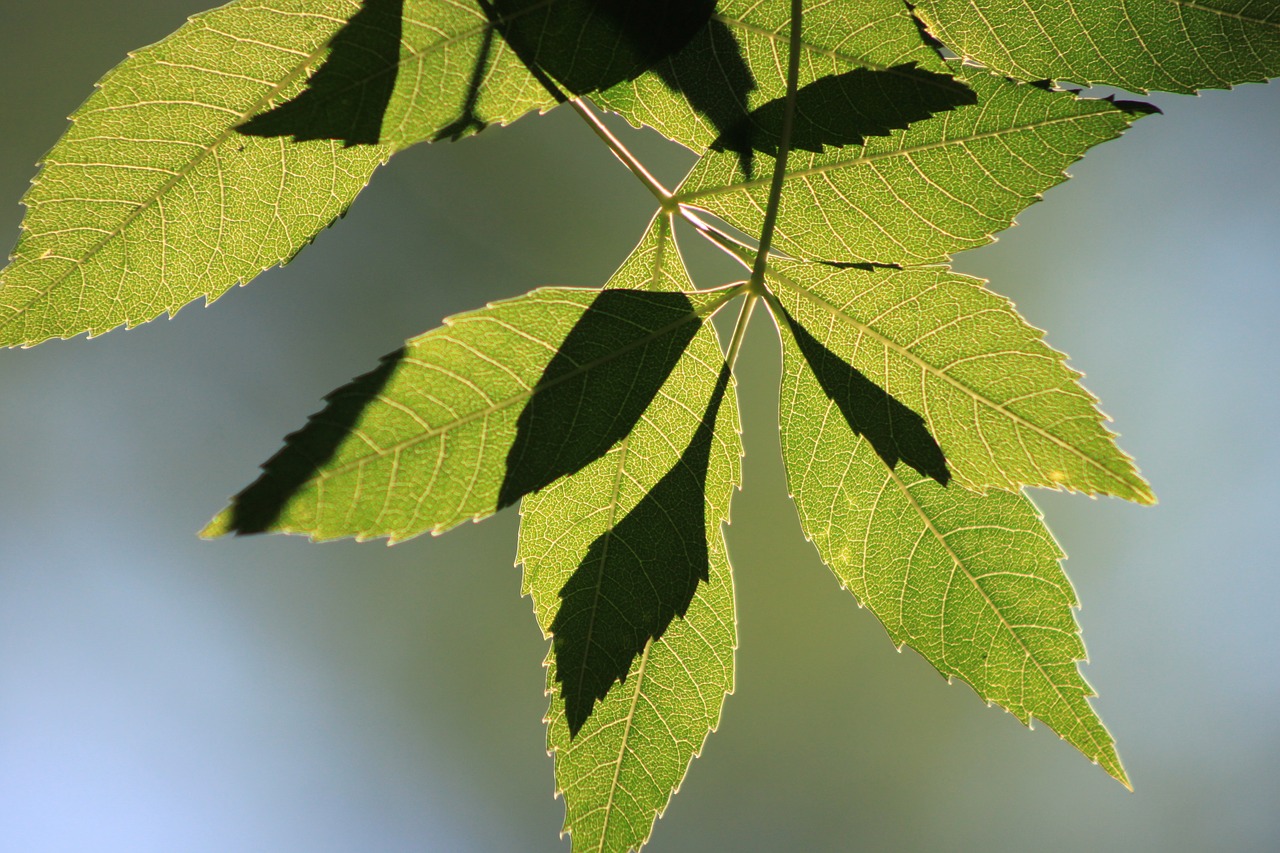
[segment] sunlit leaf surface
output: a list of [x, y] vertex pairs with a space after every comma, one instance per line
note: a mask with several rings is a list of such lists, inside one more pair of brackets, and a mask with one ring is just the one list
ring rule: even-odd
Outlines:
[[[548, 746], [554, 755], [558, 792], [566, 801], [565, 831], [572, 835], [574, 850], [627, 850], [641, 846], [710, 732], [716, 728], [725, 696], [732, 690], [736, 639], [733, 582], [721, 527], [728, 519], [730, 493], [740, 482], [741, 445], [735, 393], [713, 329], [704, 325], [632, 432], [596, 462], [523, 501], [519, 557], [525, 568], [524, 591], [532, 595], [540, 626], [554, 641], [548, 660]], [[665, 290], [690, 284], [670, 235], [668, 219], [660, 216], [609, 285]]]
[[914, 648], [944, 675], [962, 677], [984, 699], [1004, 707], [1025, 723], [1038, 718], [1122, 783], [1129, 784], [1112, 739], [1088, 703], [1093, 692], [1078, 672], [1077, 663], [1086, 655], [1072, 612], [1078, 601], [1058, 562], [1063, 556], [1033, 504], [1021, 494], [997, 492], [982, 496], [952, 485], [946, 487], [903, 464], [887, 467], [868, 430], [848, 417], [843, 397], [850, 389], [832, 388], [821, 380], [805, 347], [788, 331], [783, 333], [784, 371], [780, 420], [782, 445], [788, 480], [805, 532], [839, 579], [885, 626], [893, 642]]
[[1057, 79], [1082, 84], [1104, 84], [1139, 92], [1154, 90], [1188, 93], [1203, 88], [1225, 88], [1239, 83], [1260, 82], [1280, 73], [1280, 5], [1271, 0], [1064, 0], [1060, 2], [1029, 3], [1024, 0], [921, 0], [914, 5], [933, 33], [951, 48], [998, 71], [1025, 80]]

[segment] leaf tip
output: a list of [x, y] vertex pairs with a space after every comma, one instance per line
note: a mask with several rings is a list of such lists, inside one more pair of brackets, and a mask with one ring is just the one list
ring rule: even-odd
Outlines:
[[223, 510], [210, 520], [206, 526], [197, 533], [198, 537], [205, 540], [210, 540], [224, 536], [235, 531], [231, 512], [229, 508]]

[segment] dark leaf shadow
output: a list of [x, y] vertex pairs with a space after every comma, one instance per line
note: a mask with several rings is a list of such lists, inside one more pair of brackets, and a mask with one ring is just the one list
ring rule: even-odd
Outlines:
[[683, 293], [609, 289], [601, 291], [568, 334], [545, 369], [533, 394], [518, 417], [516, 438], [508, 454], [505, 473], [498, 500], [499, 510], [596, 460], [630, 432], [674, 368], [701, 325], [688, 298]]
[[[687, 297], [680, 293], [613, 289], [601, 291], [580, 317], [549, 362], [517, 420], [516, 437], [508, 453], [496, 510], [513, 504], [522, 497], [586, 466], [631, 432], [703, 323]], [[289, 502], [332, 460], [343, 442], [349, 439], [366, 409], [380, 398], [407, 351], [402, 348], [385, 357], [377, 368], [328, 395], [325, 407], [300, 430], [286, 437], [284, 448], [264, 464], [261, 476], [231, 501], [229, 531], [242, 535], [270, 531]]]
[[557, 674], [571, 737], [576, 736], [591, 714], [596, 701], [603, 699], [613, 685], [625, 681], [635, 658], [652, 642], [663, 636], [674, 618], [686, 616], [699, 583], [709, 581], [710, 562], [707, 538], [705, 490], [716, 420], [732, 374], [725, 364], [695, 434], [676, 464], [618, 524], [598, 537], [559, 594], [562, 602], [551, 626]]
[[[755, 152], [776, 153], [784, 105], [781, 97], [748, 112], [748, 96], [758, 85], [731, 30], [714, 16], [715, 0], [476, 0], [490, 22], [482, 32], [456, 117], [434, 132], [432, 139], [457, 139], [485, 128], [489, 122], [479, 112], [480, 93], [497, 50], [505, 43], [558, 102], [607, 90], [650, 71], [688, 103], [718, 134], [711, 148], [738, 154], [741, 171], [751, 180]], [[255, 117], [237, 129], [245, 135], [340, 140], [347, 146], [378, 143], [400, 65], [403, 0], [364, 0], [361, 9], [334, 35], [329, 56], [298, 96]], [[884, 70], [859, 69], [819, 79], [799, 90], [792, 148], [818, 152], [826, 147], [856, 144], [975, 100], [973, 92], [952, 78], [907, 64]]]
[[343, 441], [349, 438], [364, 412], [383, 392], [407, 352], [403, 347], [384, 357], [374, 370], [357, 378], [327, 396], [325, 409], [311, 417], [302, 429], [285, 437], [285, 446], [262, 466], [263, 472], [258, 479], [232, 499], [229, 532], [244, 535], [270, 531], [290, 501], [334, 456]]
[[782, 309], [786, 322], [806, 361], [826, 395], [836, 404], [852, 430], [866, 439], [891, 470], [901, 461], [922, 475], [946, 487], [951, 477], [943, 452], [921, 416], [897, 400], [816, 339], [786, 311]]
[[[868, 137], [889, 135], [892, 131], [906, 129], [910, 124], [977, 101], [976, 95], [969, 87], [949, 76], [925, 70], [911, 63], [882, 70], [859, 68], [840, 74], [824, 76], [797, 91], [795, 119], [790, 149], [821, 153], [825, 148], [864, 144]], [[751, 158], [755, 151], [777, 156], [786, 98], [778, 98], [765, 103], [737, 122], [712, 144], [712, 149], [737, 153], [745, 165], [742, 170], [748, 179], [752, 179]]]
[[694, 110], [723, 134], [740, 124], [747, 114], [747, 96], [758, 86], [737, 41], [724, 23], [714, 19], [715, 0], [561, 0], [549, 4], [542, 0], [479, 0], [509, 46], [559, 101], [604, 91], [652, 70], [671, 91], [682, 94]]
[[341, 140], [346, 147], [377, 144], [381, 140], [383, 122], [394, 89], [399, 68], [404, 0], [363, 0], [363, 6], [333, 37], [329, 56], [298, 96], [253, 118], [236, 128], [241, 134], [262, 137], [292, 137], [297, 141], [324, 139]]
[[571, 97], [597, 92], [636, 78], [660, 62], [678, 53], [710, 23], [716, 0], [523, 0], [478, 0], [507, 43], [527, 67], [544, 74]]

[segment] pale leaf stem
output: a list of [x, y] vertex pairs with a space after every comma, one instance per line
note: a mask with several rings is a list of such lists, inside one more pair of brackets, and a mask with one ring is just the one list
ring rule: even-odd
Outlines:
[[583, 98], [575, 98], [569, 102], [577, 112], [610, 149], [613, 153], [656, 198], [664, 211], [670, 212], [675, 206], [672, 195], [623, 143], [614, 135]]
[[726, 362], [732, 371], [742, 344], [755, 305], [760, 297], [759, 293], [748, 290], [735, 324], [734, 330], [726, 357]]

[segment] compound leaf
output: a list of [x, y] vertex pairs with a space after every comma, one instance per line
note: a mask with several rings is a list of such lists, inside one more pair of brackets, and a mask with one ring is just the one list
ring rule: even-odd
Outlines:
[[[734, 682], [734, 588], [723, 533], [742, 456], [734, 378], [708, 316], [762, 282], [697, 292], [675, 245], [674, 213], [743, 261], [752, 252], [691, 213], [703, 209], [773, 249], [762, 286], [783, 336], [782, 443], [787, 476], [805, 531], [836, 575], [885, 625], [891, 637], [1028, 724], [1038, 718], [1127, 786], [1126, 776], [1077, 666], [1085, 655], [1059, 550], [1021, 487], [1056, 487], [1149, 503], [1154, 499], [1076, 374], [1002, 298], [940, 265], [951, 253], [989, 242], [1093, 145], [1117, 136], [1152, 107], [1026, 84], [993, 73], [1183, 91], [1265, 77], [1280, 70], [1277, 12], [1257, 0], [1100, 0], [1029, 8], [1009, 0], [920, 0], [921, 22], [902, 0], [806, 0], [795, 23], [789, 4], [736, 0], [241, 0], [204, 14], [108, 74], [43, 163], [12, 264], [0, 274], [0, 346], [140, 324], [203, 295], [208, 300], [295, 254], [346, 209], [380, 163], [410, 143], [460, 138], [582, 96], [703, 155], [672, 199], [666, 196], [641, 241], [603, 290], [547, 288], [448, 319], [339, 390], [204, 530], [203, 536], [270, 531], [397, 541], [478, 519], [521, 501], [519, 560], [540, 627], [548, 638], [548, 741], [575, 851], [639, 849], [712, 730]], [[785, 156], [780, 204], [770, 211], [771, 172]], [[968, 60], [947, 62], [925, 27]], [[793, 25], [803, 54], [788, 86]]]
[[286, 440], [285, 447], [264, 465], [264, 473], [208, 525], [204, 536], [271, 531], [309, 534], [313, 539], [388, 537], [395, 542], [429, 531], [438, 533], [465, 520], [483, 518], [597, 459], [630, 431], [703, 322], [703, 318], [729, 298], [724, 292], [692, 294], [548, 288], [447, 319], [444, 326], [411, 340], [371, 372], [330, 395], [327, 407]]
[[[713, 328], [703, 325], [633, 430], [600, 459], [522, 501], [519, 559], [524, 565], [524, 593], [532, 595], [539, 624], [554, 643], [548, 658], [548, 749], [554, 754], [558, 792], [566, 798], [565, 831], [571, 835], [574, 851], [622, 851], [641, 847], [710, 732], [717, 727], [724, 698], [733, 689], [733, 657], [736, 641], [733, 583], [721, 528], [728, 519], [729, 497], [740, 479], [741, 446], [733, 385]], [[661, 214], [610, 284], [628, 286], [645, 279], [658, 290], [689, 280], [670, 240], [670, 221]]]
[[786, 317], [782, 317], [784, 370], [780, 420], [782, 447], [789, 485], [806, 534], [841, 582], [883, 623], [895, 645], [910, 645], [945, 676], [963, 678], [984, 699], [1004, 707], [1026, 724], [1038, 718], [1123, 784], [1129, 784], [1111, 738], [1087, 700], [1093, 693], [1076, 666], [1086, 655], [1072, 611], [1078, 601], [1058, 562], [1063, 556], [1033, 504], [1022, 494], [996, 491], [983, 495], [941, 484], [906, 465], [887, 466], [864, 426], [846, 417], [850, 391], [822, 382]]
[[[779, 251], [797, 258], [854, 263], [907, 265], [943, 262], [951, 253], [984, 244], [1046, 190], [1067, 178], [1063, 170], [1092, 146], [1120, 135], [1135, 118], [1152, 110], [1147, 105], [1078, 98], [1073, 94], [1016, 84], [983, 71], [952, 64], [954, 79], [916, 69], [870, 77], [855, 72], [834, 82], [819, 81], [800, 91], [797, 103], [801, 139], [808, 132], [813, 142], [790, 153], [773, 244]], [[761, 151], [762, 167], [749, 174], [732, 152], [712, 152], [700, 160], [677, 193], [677, 200], [707, 210], [749, 234], [758, 233], [764, 220], [773, 157]], [[847, 91], [856, 92], [859, 98], [834, 111]], [[771, 109], [775, 128], [782, 110]], [[755, 116], [765, 122], [764, 107]]]
[[1150, 488], [1135, 471], [1131, 459], [1117, 448], [1092, 395], [1078, 383], [1080, 374], [1065, 366], [1065, 356], [1044, 344], [1041, 332], [1025, 323], [1008, 300], [985, 289], [980, 281], [944, 269], [834, 269], [825, 265], [778, 261], [770, 264], [769, 280], [785, 310], [784, 318], [825, 388], [841, 387], [856, 404], [866, 437], [889, 463], [898, 459], [945, 486], [953, 474], [960, 485], [981, 492], [993, 487], [1013, 491], [1024, 485], [1064, 488], [1091, 494], [1108, 494], [1143, 503], [1154, 501]]
[[1001, 73], [1029, 81], [1052, 79], [1088, 85], [1104, 84], [1139, 92], [1153, 90], [1188, 93], [1204, 88], [1226, 88], [1238, 83], [1261, 82], [1280, 73], [1280, 6], [1271, 0], [1072, 0], [1033, 4], [1020, 0], [919, 0], [915, 9], [933, 33], [950, 48]]

